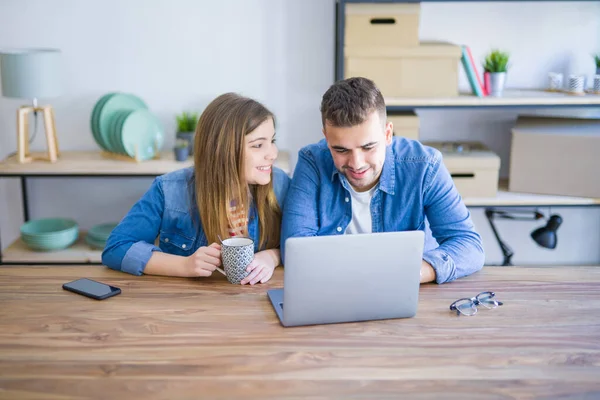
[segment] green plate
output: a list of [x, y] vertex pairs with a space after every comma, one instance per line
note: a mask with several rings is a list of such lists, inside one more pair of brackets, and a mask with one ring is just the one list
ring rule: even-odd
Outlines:
[[98, 120], [99, 136], [102, 142], [107, 146], [108, 150], [117, 152], [116, 149], [111, 149], [110, 134], [111, 136], [110, 125], [113, 118], [113, 114], [119, 111], [147, 109], [147, 105], [139, 98], [133, 95], [124, 93], [116, 93], [106, 100], [106, 101], [102, 106], [98, 114]]
[[117, 225], [117, 223], [105, 223], [103, 224], [99, 224], [94, 226], [88, 231], [88, 235], [95, 240], [100, 241], [106, 241], [112, 231]]
[[147, 160], [153, 158], [156, 152], [160, 150], [164, 143], [164, 128], [156, 116], [148, 110], [140, 109], [130, 114], [126, 119], [123, 124], [121, 132], [121, 136], [124, 149], [129, 156], [136, 157], [136, 147], [139, 160]]
[[107, 146], [101, 139], [99, 127], [98, 117], [102, 107], [107, 100], [116, 93], [108, 93], [100, 98], [96, 103], [93, 109], [90, 121], [92, 133], [95, 140], [98, 145], [104, 150], [108, 150]]
[[85, 239], [85, 242], [93, 248], [101, 250], [105, 249], [106, 243], [107, 242], [99, 240], [93, 238], [88, 235], [87, 235]]
[[117, 138], [116, 137], [117, 143], [117, 145], [123, 155], [128, 155], [124, 146], [123, 141], [122, 134], [123, 130], [123, 126], [125, 122], [129, 116], [133, 111], [129, 112], [127, 112], [127, 114], [122, 117], [119, 121], [119, 125], [118, 130], [119, 134]]
[[114, 113], [110, 125], [110, 131], [109, 140], [111, 151], [121, 154], [126, 155], [126, 154], [122, 146], [121, 135], [122, 125], [128, 115], [134, 111], [128, 110], [122, 110]]

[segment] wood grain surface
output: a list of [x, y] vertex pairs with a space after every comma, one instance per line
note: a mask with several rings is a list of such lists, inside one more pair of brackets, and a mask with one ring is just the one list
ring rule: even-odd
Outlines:
[[[487, 267], [472, 276], [444, 285], [428, 284], [421, 287], [418, 312], [415, 318], [290, 328], [282, 328], [267, 298], [266, 289], [283, 286], [283, 270], [279, 268], [270, 283], [251, 287], [230, 285], [220, 273], [206, 280], [126, 275], [100, 266], [55, 266], [47, 267], [3, 267], [0, 271], [0, 399], [239, 399], [403, 398], [414, 399], [600, 399], [600, 267]], [[98, 302], [63, 290], [61, 284], [83, 276], [121, 287], [122, 295]], [[480, 309], [474, 317], [457, 316], [447, 308], [454, 300], [492, 289], [505, 305], [495, 310]]]

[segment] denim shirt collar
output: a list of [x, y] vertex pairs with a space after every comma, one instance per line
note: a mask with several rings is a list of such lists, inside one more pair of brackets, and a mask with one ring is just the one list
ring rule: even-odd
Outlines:
[[386, 193], [390, 195], [395, 195], [396, 172], [395, 163], [395, 158], [392, 145], [386, 145], [386, 155], [379, 181], [379, 189]]
[[[395, 195], [396, 171], [394, 161], [394, 155], [392, 145], [386, 145], [386, 155], [379, 181], [378, 186], [380, 190], [390, 195]], [[344, 176], [337, 169], [334, 164], [331, 179], [332, 183], [337, 175], [338, 176], [342, 185], [345, 189], [349, 190], [349, 184]], [[327, 152], [330, 152], [327, 147]]]

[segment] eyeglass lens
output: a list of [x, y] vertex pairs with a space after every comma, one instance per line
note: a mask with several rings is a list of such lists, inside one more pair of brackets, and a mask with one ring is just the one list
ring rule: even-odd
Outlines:
[[492, 292], [482, 292], [476, 296], [477, 303], [489, 309], [497, 308], [500, 303], [492, 298], [496, 295]]
[[473, 301], [469, 299], [464, 299], [455, 303], [456, 310], [466, 315], [473, 315], [477, 312], [477, 308]]

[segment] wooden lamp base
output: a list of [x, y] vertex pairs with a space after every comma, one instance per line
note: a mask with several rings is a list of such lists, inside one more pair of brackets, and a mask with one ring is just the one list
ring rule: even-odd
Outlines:
[[[54, 112], [51, 106], [36, 107], [28, 106], [21, 106], [17, 112], [17, 161], [20, 163], [27, 163], [36, 160], [48, 161], [53, 163], [57, 161], [59, 156], [58, 144], [55, 125]], [[29, 114], [35, 112], [41, 112], [44, 120], [44, 125], [48, 149], [46, 154], [31, 154], [29, 150], [29, 125], [28, 120]]]

